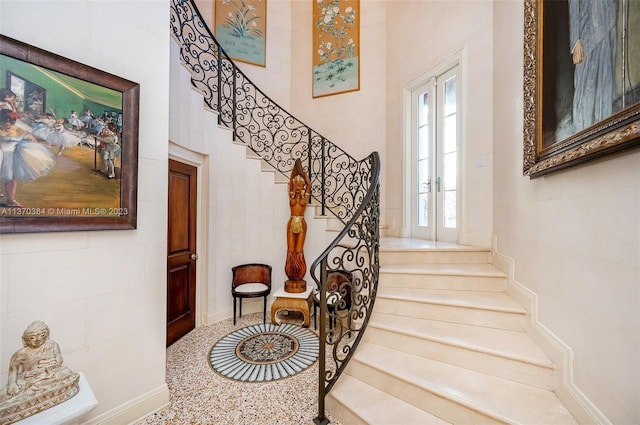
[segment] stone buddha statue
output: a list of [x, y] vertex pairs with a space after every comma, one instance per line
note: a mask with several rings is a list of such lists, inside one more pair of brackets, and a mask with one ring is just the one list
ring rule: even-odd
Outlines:
[[0, 391], [0, 423], [9, 424], [25, 418], [67, 400], [77, 394], [79, 390], [79, 374], [74, 372], [62, 365], [63, 361], [60, 349], [57, 343], [49, 339], [49, 328], [43, 321], [36, 321], [27, 326], [22, 337], [24, 347], [14, 353], [10, 361], [7, 386]]

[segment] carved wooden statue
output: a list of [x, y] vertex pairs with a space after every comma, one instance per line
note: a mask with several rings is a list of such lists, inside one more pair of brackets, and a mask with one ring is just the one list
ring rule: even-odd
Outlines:
[[298, 293], [306, 291], [306, 282], [303, 280], [306, 272], [306, 265], [303, 248], [307, 230], [307, 225], [304, 218], [305, 210], [311, 194], [311, 182], [308, 176], [305, 172], [299, 159], [295, 163], [290, 177], [289, 190], [290, 218], [287, 224], [287, 254], [285, 266], [285, 272], [288, 278], [284, 288], [286, 292]]
[[74, 372], [62, 365], [63, 361], [60, 349], [56, 342], [49, 340], [49, 328], [44, 322], [36, 321], [27, 326], [22, 338], [24, 347], [14, 353], [10, 361], [7, 386], [0, 393], [0, 424], [10, 424], [66, 401], [78, 393], [79, 389], [79, 374]]

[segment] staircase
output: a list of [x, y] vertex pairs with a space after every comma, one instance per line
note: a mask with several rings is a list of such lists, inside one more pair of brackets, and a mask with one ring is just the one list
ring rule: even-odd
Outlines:
[[398, 425], [507, 423], [512, 424], [576, 424], [575, 420], [554, 394], [554, 365], [525, 333], [527, 326], [526, 311], [506, 294], [506, 276], [491, 264], [491, 250], [422, 241], [382, 238], [380, 252], [380, 281], [374, 311], [363, 339], [342, 376], [327, 397], [327, 409], [342, 425], [381, 424]]

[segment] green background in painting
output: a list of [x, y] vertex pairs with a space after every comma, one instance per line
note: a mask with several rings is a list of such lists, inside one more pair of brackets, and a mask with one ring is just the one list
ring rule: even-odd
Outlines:
[[313, 67], [313, 96], [315, 97], [357, 90], [359, 87], [358, 57], [354, 57], [342, 60], [330, 62]]
[[51, 108], [58, 117], [67, 117], [73, 108], [80, 115], [87, 109], [91, 109], [96, 115], [100, 115], [104, 112], [122, 112], [122, 93], [82, 80], [50, 70], [42, 71], [43, 68], [0, 54], [0, 87], [7, 87], [7, 71], [46, 90], [45, 111], [49, 112]]
[[241, 37], [234, 35], [232, 29], [223, 25], [216, 26], [216, 38], [223, 48], [226, 53], [233, 59], [255, 64], [265, 66], [265, 39], [262, 37], [249, 36], [251, 37]]

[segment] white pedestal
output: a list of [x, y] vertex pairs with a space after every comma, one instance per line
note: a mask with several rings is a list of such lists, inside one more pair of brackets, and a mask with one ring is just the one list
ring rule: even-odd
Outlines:
[[295, 298], [307, 299], [311, 293], [313, 289], [311, 285], [307, 285], [307, 289], [303, 292], [298, 293], [294, 293], [286, 292], [283, 287], [282, 287], [276, 291], [273, 295], [274, 297], [278, 297]]
[[80, 417], [94, 408], [98, 403], [90, 387], [83, 374], [79, 372], [79, 393], [68, 400], [55, 406], [17, 422], [18, 425], [74, 425], [78, 423]]

